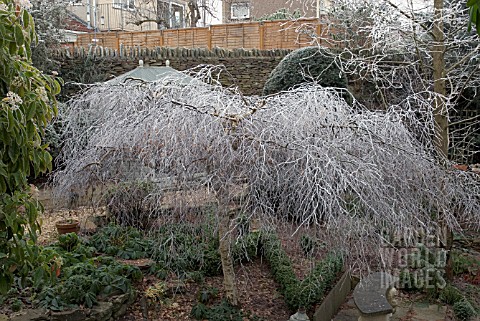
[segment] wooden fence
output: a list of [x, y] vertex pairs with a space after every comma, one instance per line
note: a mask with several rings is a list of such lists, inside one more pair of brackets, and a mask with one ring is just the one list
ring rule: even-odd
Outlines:
[[165, 47], [204, 48], [210, 49], [217, 47], [228, 49], [234, 49], [238, 48], [268, 50], [273, 49], [295, 49], [311, 45], [317, 35], [327, 32], [317, 19], [304, 19], [296, 21], [269, 21], [214, 25], [209, 27], [159, 30], [132, 32], [121, 31], [92, 33], [79, 35], [73, 47], [88, 47], [92, 45], [96, 45], [117, 50], [122, 46], [131, 47], [137, 46], [142, 48]]

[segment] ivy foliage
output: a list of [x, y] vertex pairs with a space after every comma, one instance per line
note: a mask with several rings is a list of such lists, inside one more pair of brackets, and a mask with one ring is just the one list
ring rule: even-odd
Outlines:
[[0, 7], [0, 200], [0, 293], [6, 293], [12, 284], [15, 275], [26, 275], [35, 265], [35, 255], [27, 243], [36, 241], [36, 235], [39, 228], [37, 216], [41, 206], [28, 195], [27, 176], [37, 175], [51, 169], [51, 156], [46, 150], [47, 146], [41, 143], [45, 128], [57, 112], [55, 95], [60, 92], [60, 83], [52, 77], [43, 74], [31, 65], [31, 43], [36, 41], [34, 22], [30, 13], [11, 0], [0, 0]]
[[288, 90], [295, 86], [306, 82], [310, 82], [314, 81], [323, 86], [328, 87], [347, 88], [347, 80], [335, 63], [333, 59], [326, 49], [322, 49], [318, 47], [307, 47], [296, 50], [285, 56], [277, 66], [271, 73], [264, 86], [263, 93], [265, 95], [273, 94]]

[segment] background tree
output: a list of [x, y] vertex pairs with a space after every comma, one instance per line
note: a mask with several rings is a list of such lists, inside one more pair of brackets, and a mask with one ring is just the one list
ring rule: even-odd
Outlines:
[[[447, 156], [461, 163], [471, 162], [478, 159], [479, 149], [471, 143], [476, 137], [465, 137], [465, 133], [476, 133], [480, 125], [480, 115], [458, 119], [457, 110], [462, 107], [458, 102], [464, 99], [473, 101], [476, 94], [480, 78], [477, 71], [479, 42], [477, 33], [466, 32], [469, 11], [463, 2], [435, 0], [418, 9], [411, 1], [404, 9], [389, 0], [379, 2], [374, 1], [338, 0], [332, 2], [332, 9], [325, 17], [327, 26], [332, 29], [314, 39], [321, 43], [339, 48], [340, 52], [335, 59], [350, 81], [358, 83], [360, 88], [370, 88], [364, 97], [374, 97], [378, 99], [369, 102], [372, 109], [377, 109], [382, 105], [386, 108], [394, 107], [414, 111], [427, 116], [422, 122], [432, 130], [421, 138], [426, 147], [435, 152], [438, 161], [444, 162]], [[451, 277], [451, 264], [447, 264], [447, 275]], [[449, 249], [453, 240], [453, 235], [449, 232]], [[456, 122], [448, 121], [456, 116]], [[358, 94], [357, 99], [365, 100]]]
[[0, 39], [0, 96], [3, 97], [0, 103], [0, 292], [5, 293], [9, 288], [15, 275], [25, 275], [34, 265], [35, 256], [30, 245], [35, 242], [39, 227], [37, 216], [41, 206], [29, 194], [29, 187], [26, 176], [39, 174], [51, 169], [51, 157], [41, 142], [41, 138], [49, 121], [56, 113], [55, 95], [60, 91], [59, 83], [51, 77], [45, 75], [31, 65], [31, 52], [30, 43], [36, 41], [33, 18], [23, 6], [28, 6], [29, 2], [16, 2], [5, 0], [0, 3], [0, 22], [3, 35]]
[[189, 27], [198, 27], [198, 22], [203, 18], [216, 17], [215, 11], [216, 13], [217, 0], [203, 0], [200, 4], [198, 0], [190, 0], [186, 3], [188, 10], [184, 12], [180, 19], [183, 19], [179, 25], [172, 25], [172, 20], [176, 19], [175, 11], [173, 11], [169, 1], [146, 0], [135, 4], [135, 10], [131, 12], [131, 17], [129, 22], [138, 26], [150, 22], [154, 22], [158, 24], [158, 29], [183, 27], [183, 23]]
[[188, 4], [190, 19], [190, 27], [195, 27], [197, 26], [197, 22], [201, 19], [200, 9], [199, 8], [198, 1], [196, 0], [190, 0], [189, 2], [188, 0]]
[[[418, 109], [429, 104], [436, 110], [434, 118], [424, 120], [438, 124], [425, 143], [436, 141], [437, 153], [448, 153], [459, 162], [468, 162], [475, 158], [475, 151], [467, 149], [463, 133], [478, 127], [480, 117], [468, 120], [455, 120], [455, 130], [448, 131], [454, 126], [446, 121], [457, 116], [458, 103], [464, 99], [472, 101], [477, 91], [480, 78], [475, 71], [478, 63], [478, 34], [466, 31], [469, 11], [464, 4], [454, 1], [447, 1], [444, 6], [442, 1], [429, 2], [427, 7], [418, 8], [414, 7], [400, 8], [390, 1], [372, 1], [334, 0], [330, 11], [324, 18], [327, 27], [323, 34], [314, 39], [319, 43], [339, 48], [339, 54], [331, 53], [353, 86], [357, 88], [357, 98], [372, 108], [384, 108], [395, 105], [399, 108]], [[460, 124], [464, 125], [461, 131], [457, 130]]]
[[52, 52], [60, 46], [65, 37], [65, 30], [66, 19], [68, 15], [65, 1], [56, 0], [42, 1], [37, 0], [32, 2], [32, 6], [29, 11], [34, 18], [36, 34], [39, 40], [31, 45], [32, 51], [32, 62], [35, 67], [50, 75], [52, 71], [60, 72], [59, 71], [61, 63], [56, 59]]

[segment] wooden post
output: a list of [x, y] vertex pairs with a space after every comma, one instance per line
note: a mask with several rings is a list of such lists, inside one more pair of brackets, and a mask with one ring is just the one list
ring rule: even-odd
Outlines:
[[115, 34], [116, 38], [116, 47], [119, 53], [120, 51], [120, 38], [118, 30]]
[[265, 44], [264, 40], [265, 32], [264, 25], [263, 21], [259, 23], [259, 48], [260, 50], [264, 50], [265, 48]]
[[242, 48], [245, 48], [245, 24], [242, 23], [241, 27], [242, 25]]
[[223, 46], [222, 47], [227, 49], [231, 49], [230, 48], [228, 40], [229, 38], [228, 36], [229, 32], [229, 28], [227, 24], [225, 24], [225, 42]]
[[164, 46], [164, 34], [163, 30], [160, 30], [160, 41], [159, 46], [162, 47]]
[[213, 27], [209, 26], [208, 28], [207, 35], [207, 46], [210, 51], [212, 48], [212, 33], [211, 28]]
[[322, 26], [320, 22], [320, 20], [317, 20], [316, 32], [317, 36], [318, 43], [320, 44], [321, 42], [322, 36], [321, 38], [322, 32]]

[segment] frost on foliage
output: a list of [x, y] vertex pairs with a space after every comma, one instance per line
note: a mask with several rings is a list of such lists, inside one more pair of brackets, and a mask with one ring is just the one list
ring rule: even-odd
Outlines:
[[[152, 210], [160, 208], [167, 198], [172, 205], [181, 204], [171, 200], [183, 193], [203, 192], [211, 202], [221, 207], [231, 206], [234, 201], [239, 202], [243, 212], [258, 218], [268, 226], [276, 226], [288, 220], [303, 224], [317, 224], [325, 227], [330, 241], [339, 247], [348, 247], [358, 252], [373, 244], [378, 244], [378, 235], [383, 227], [401, 230], [411, 227], [432, 226], [441, 221], [458, 231], [461, 223], [478, 227], [479, 191], [478, 179], [466, 173], [451, 169], [449, 165], [440, 166], [433, 157], [431, 145], [424, 143], [431, 133], [426, 122], [422, 124], [408, 107], [411, 102], [393, 107], [384, 112], [369, 111], [357, 104], [349, 105], [333, 90], [316, 86], [306, 86], [266, 98], [254, 96], [246, 97], [231, 89], [226, 89], [214, 83], [208, 84], [196, 79], [187, 84], [167, 79], [156, 83], [109, 85], [96, 85], [72, 101], [65, 117], [65, 127], [68, 135], [61, 159], [63, 167], [55, 176], [56, 190], [66, 196], [72, 189], [79, 189], [90, 185], [113, 184], [129, 179], [149, 180], [157, 183]], [[126, 165], [133, 163], [146, 170], [134, 171]]]

